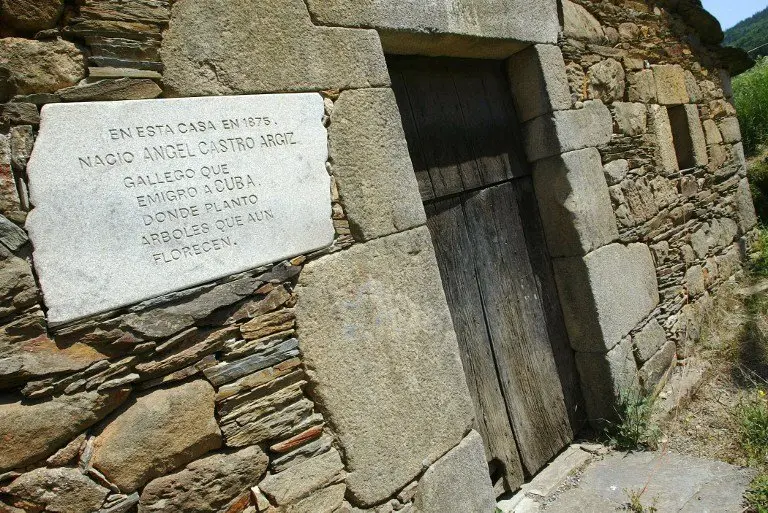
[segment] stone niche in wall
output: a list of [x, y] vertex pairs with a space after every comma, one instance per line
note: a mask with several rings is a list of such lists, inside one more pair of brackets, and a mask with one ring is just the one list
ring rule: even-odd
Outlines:
[[335, 234], [331, 218], [330, 178], [326, 170], [327, 148], [323, 99], [318, 93], [81, 103], [48, 105], [42, 109], [41, 129], [28, 166], [28, 173], [32, 207], [26, 223], [34, 248], [34, 261], [52, 326], [65, 323], [326, 247], [332, 243]]

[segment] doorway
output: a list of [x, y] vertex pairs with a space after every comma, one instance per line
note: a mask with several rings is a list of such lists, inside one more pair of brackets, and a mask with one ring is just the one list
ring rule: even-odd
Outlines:
[[568, 342], [528, 166], [522, 149], [520, 128], [516, 118], [504, 63], [499, 61], [401, 56], [390, 56], [387, 61], [439, 266], [442, 280], [460, 347], [462, 360], [476, 412], [476, 428], [484, 439], [492, 476], [508, 490], [515, 490], [528, 476], [532, 476], [572, 441], [581, 401], [573, 354]]

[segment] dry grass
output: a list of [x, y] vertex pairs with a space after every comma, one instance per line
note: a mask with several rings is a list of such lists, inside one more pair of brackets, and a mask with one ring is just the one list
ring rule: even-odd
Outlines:
[[675, 417], [663, 427], [662, 446], [676, 452], [700, 457], [713, 458], [739, 465], [747, 465], [748, 456], [741, 446], [738, 436], [740, 420], [738, 413], [739, 406], [750, 400], [758, 389], [768, 383], [756, 370], [761, 368], [764, 359], [755, 357], [755, 353], [762, 354], [762, 349], [755, 351], [755, 347], [766, 347], [768, 339], [768, 305], [765, 296], [758, 299], [746, 300], [737, 294], [738, 285], [727, 284], [721, 288], [704, 324], [700, 344], [696, 349], [699, 357], [711, 365], [711, 370], [707, 379], [685, 407], [676, 413]]
[[[758, 470], [758, 476], [747, 495], [751, 507], [746, 511], [768, 513], [768, 292], [757, 292], [765, 282], [760, 273], [754, 273], [740, 284], [730, 283], [720, 289], [706, 319], [699, 346], [695, 348], [699, 357], [712, 365], [709, 375], [687, 405], [677, 411], [673, 419], [662, 426], [661, 449], [709, 459], [716, 459], [740, 466], [749, 466]], [[743, 294], [750, 287], [753, 293]]]
[[678, 412], [673, 420], [663, 427], [664, 436], [662, 440], [670, 450], [696, 456], [714, 458], [740, 465], [748, 464], [749, 456], [739, 440], [744, 407], [754, 403], [760, 392], [768, 390], [768, 294], [764, 293], [744, 298], [738, 294], [739, 285], [729, 284], [720, 290], [703, 327], [701, 343], [697, 349], [700, 358], [710, 363], [712, 367], [708, 378], [686, 407]]

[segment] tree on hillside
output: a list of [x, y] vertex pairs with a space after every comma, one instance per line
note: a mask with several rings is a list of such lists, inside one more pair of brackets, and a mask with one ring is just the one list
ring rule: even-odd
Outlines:
[[766, 9], [741, 22], [725, 32], [725, 36], [724, 45], [737, 47], [749, 52], [751, 57], [764, 56], [768, 55], [768, 7]]

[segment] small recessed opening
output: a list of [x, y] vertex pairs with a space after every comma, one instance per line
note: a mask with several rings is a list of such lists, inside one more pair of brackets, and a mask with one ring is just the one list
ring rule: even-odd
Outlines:
[[678, 163], [680, 169], [688, 169], [696, 166], [696, 160], [694, 150], [694, 145], [689, 124], [688, 116], [684, 105], [677, 106], [668, 108], [669, 117], [672, 131], [674, 146]]

